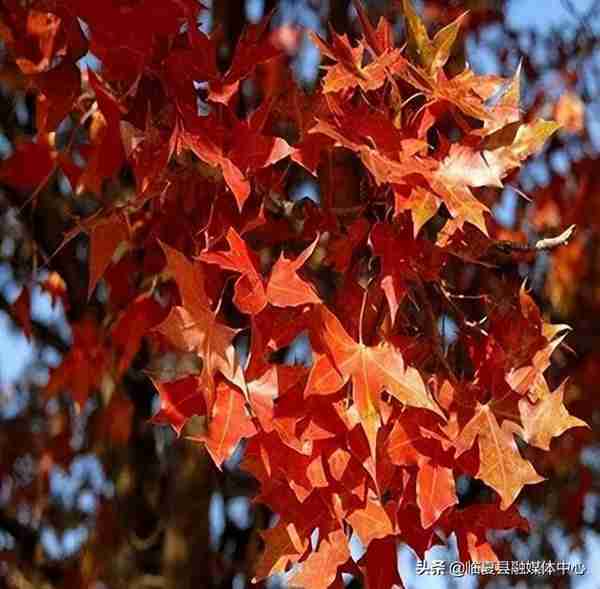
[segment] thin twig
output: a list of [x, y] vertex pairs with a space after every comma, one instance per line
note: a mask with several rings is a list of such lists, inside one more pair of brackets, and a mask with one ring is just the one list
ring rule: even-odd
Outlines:
[[572, 225], [559, 235], [555, 237], [542, 239], [537, 241], [534, 248], [538, 251], [546, 250], [550, 250], [560, 246], [568, 243], [568, 241], [571, 237], [575, 229], [576, 225]]
[[572, 225], [557, 236], [553, 237], [540, 239], [535, 244], [524, 244], [516, 242], [501, 240], [493, 243], [493, 247], [506, 255], [528, 253], [536, 253], [536, 252], [552, 250], [560, 246], [567, 244], [575, 229], [576, 225]]
[[421, 279], [417, 279], [416, 284], [420, 297], [422, 305], [427, 315], [430, 330], [434, 345], [433, 349], [436, 356], [445, 369], [450, 382], [455, 385], [459, 381], [444, 352], [440, 334], [438, 330], [437, 321], [434, 311]]
[[439, 291], [449, 307], [454, 313], [460, 322], [461, 326], [478, 332], [487, 337], [488, 334], [481, 326], [487, 319], [486, 315], [478, 321], [472, 321], [468, 319], [465, 313], [451, 298], [470, 299], [487, 299], [486, 295], [455, 295], [450, 293], [440, 284], [435, 287]]

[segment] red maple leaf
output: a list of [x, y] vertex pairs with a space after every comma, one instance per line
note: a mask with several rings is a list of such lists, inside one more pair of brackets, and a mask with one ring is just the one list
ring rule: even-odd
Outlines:
[[233, 343], [237, 331], [218, 321], [215, 312], [211, 309], [208, 297], [204, 289], [204, 277], [200, 264], [193, 264], [181, 253], [163, 244], [162, 246], [167, 260], [167, 269], [174, 278], [179, 290], [182, 304], [172, 308], [167, 318], [155, 329], [166, 337], [175, 347], [188, 352], [195, 352], [202, 361], [202, 369], [200, 377], [201, 386], [214, 393], [216, 373], [220, 373], [232, 382], [244, 385], [244, 380]]
[[367, 346], [361, 341], [357, 342], [349, 336], [337, 318], [323, 306], [316, 307], [314, 335], [318, 338], [313, 344], [321, 350], [314, 363], [305, 391], [306, 396], [316, 394], [326, 395], [336, 392], [351, 379], [352, 385], [352, 395], [358, 416], [368, 440], [372, 457], [376, 455], [376, 440], [381, 421], [381, 394], [384, 390], [407, 406], [417, 407], [427, 409], [443, 417], [443, 414], [427, 389], [418, 371], [412, 367], [406, 367], [401, 354], [390, 344], [383, 342], [376, 346]]
[[315, 293], [311, 285], [300, 278], [297, 272], [310, 256], [317, 244], [318, 238], [293, 261], [285, 258], [282, 253], [279, 259], [275, 262], [268, 280], [264, 280], [258, 269], [260, 265], [256, 255], [234, 229], [230, 228], [226, 237], [230, 249], [225, 252], [203, 252], [199, 259], [205, 262], [218, 265], [225, 270], [230, 270], [241, 274], [235, 285], [234, 302], [241, 311], [250, 314], [258, 314], [264, 309], [267, 303], [280, 307], [304, 305], [310, 303], [320, 303], [320, 299]]

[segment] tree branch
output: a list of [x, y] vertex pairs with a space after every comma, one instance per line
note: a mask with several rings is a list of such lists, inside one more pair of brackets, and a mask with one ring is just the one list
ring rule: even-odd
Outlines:
[[518, 263], [524, 257], [528, 259], [539, 252], [552, 250], [560, 246], [567, 244], [575, 229], [576, 225], [572, 225], [556, 237], [544, 238], [539, 240], [533, 244], [524, 244], [516, 242], [500, 240], [493, 243], [489, 251], [487, 252], [491, 253], [495, 263], [503, 264], [512, 263]]

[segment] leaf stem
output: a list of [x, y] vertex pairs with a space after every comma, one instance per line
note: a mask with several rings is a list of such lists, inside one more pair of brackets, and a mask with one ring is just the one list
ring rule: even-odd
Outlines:
[[364, 292], [362, 301], [359, 319], [359, 327], [358, 325], [359, 333], [359, 342], [362, 346], [363, 342], [363, 326], [366, 303], [368, 295], [368, 289], [365, 289]]

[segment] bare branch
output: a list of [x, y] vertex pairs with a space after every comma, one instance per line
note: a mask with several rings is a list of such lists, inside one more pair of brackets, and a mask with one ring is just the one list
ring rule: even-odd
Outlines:
[[536, 251], [550, 250], [562, 245], [567, 244], [573, 233], [576, 227], [575, 225], [572, 225], [559, 235], [555, 237], [542, 239], [536, 242], [535, 247]]
[[525, 244], [516, 242], [500, 240], [493, 243], [492, 247], [494, 253], [499, 254], [504, 257], [501, 259], [506, 263], [513, 261], [518, 261], [521, 255], [533, 255], [539, 252], [544, 251], [552, 250], [560, 246], [567, 244], [575, 229], [576, 225], [572, 225], [557, 236], [553, 237], [540, 239], [535, 244]]

